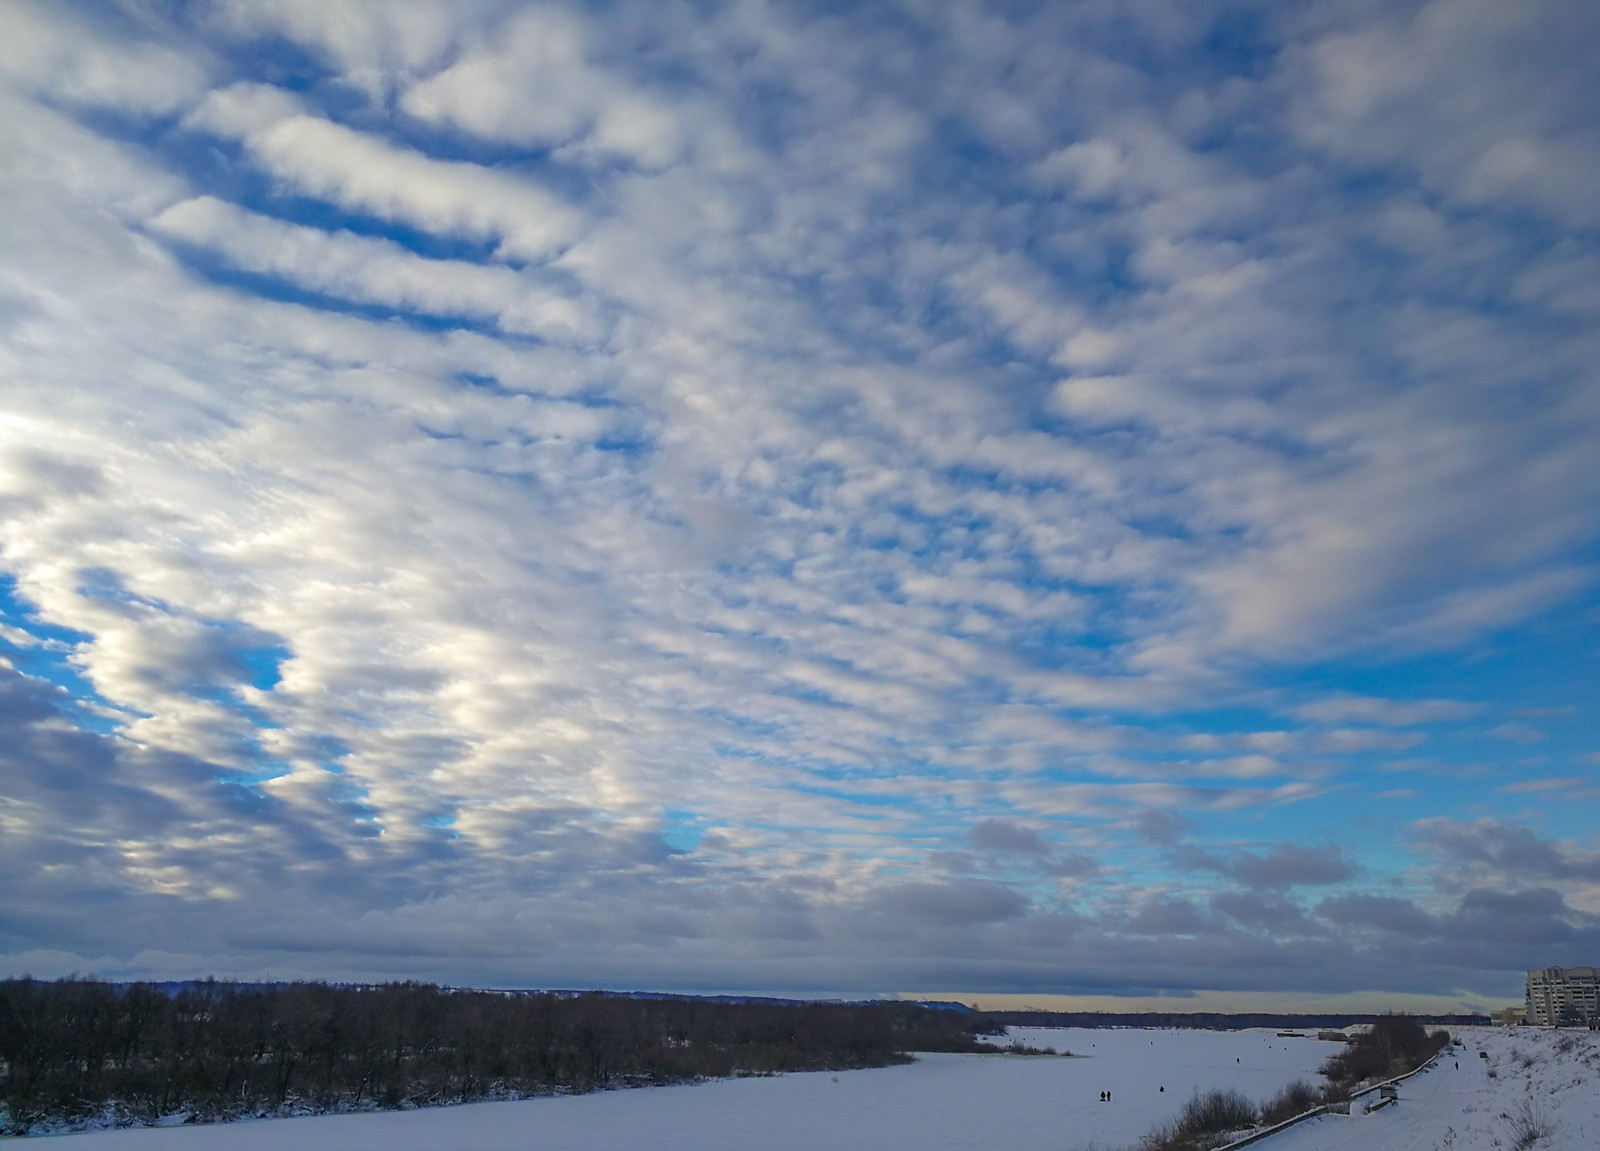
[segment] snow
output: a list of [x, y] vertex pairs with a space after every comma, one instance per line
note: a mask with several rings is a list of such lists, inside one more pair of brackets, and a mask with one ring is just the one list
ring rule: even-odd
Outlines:
[[[1337, 1047], [1311, 1038], [1279, 1038], [1269, 1031], [1229, 1032], [1018, 1028], [1010, 1036], [1033, 1045], [1069, 1049], [1079, 1057], [925, 1054], [912, 1065], [851, 1072], [823, 1072], [412, 1111], [269, 1120], [162, 1130], [136, 1129], [50, 1137], [49, 1151], [499, 1151], [823, 1151], [927, 1151], [939, 1148], [1064, 1151], [1091, 1143], [1113, 1146], [1133, 1143], [1159, 1121], [1173, 1116], [1194, 1090], [1234, 1086], [1259, 1101], [1297, 1077], [1316, 1081], [1316, 1069]], [[1110, 1089], [1112, 1102], [1099, 1103], [1099, 1092]]]
[[1527, 1028], [1464, 1029], [1456, 1034], [1465, 1044], [1464, 1051], [1441, 1056], [1432, 1069], [1399, 1083], [1399, 1102], [1367, 1115], [1317, 1117], [1252, 1146], [1252, 1151], [1483, 1151], [1516, 1148], [1515, 1124], [1526, 1108], [1549, 1127], [1549, 1134], [1532, 1144], [1531, 1151], [1593, 1151], [1600, 1146], [1600, 1034]]
[[[1271, 1032], [1013, 1029], [1013, 1039], [1073, 1051], [1078, 1058], [928, 1054], [912, 1065], [854, 1072], [814, 1073], [413, 1111], [254, 1121], [210, 1126], [110, 1131], [49, 1137], [49, 1151], [559, 1151], [923, 1151], [942, 1148], [1049, 1151], [1131, 1146], [1157, 1123], [1174, 1115], [1194, 1090], [1232, 1087], [1261, 1102], [1296, 1077], [1320, 1083], [1315, 1070], [1338, 1047], [1312, 1038], [1279, 1038]], [[1317, 1117], [1253, 1145], [1252, 1151], [1506, 1151], [1515, 1147], [1510, 1121], [1526, 1101], [1553, 1129], [1532, 1151], [1591, 1151], [1600, 1146], [1600, 1035], [1527, 1029], [1467, 1029], [1459, 1059], [1447, 1054], [1434, 1068], [1399, 1084], [1400, 1101], [1366, 1117]], [[1099, 1103], [1099, 1092], [1110, 1089], [1112, 1102]]]

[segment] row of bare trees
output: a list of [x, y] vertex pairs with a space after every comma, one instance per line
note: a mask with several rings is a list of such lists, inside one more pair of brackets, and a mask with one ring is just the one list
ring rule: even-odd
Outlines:
[[119, 1121], [138, 1122], [183, 1111], [202, 1122], [265, 1112], [413, 1106], [484, 1098], [794, 1070], [879, 1066], [904, 1060], [908, 1050], [980, 1050], [981, 1016], [908, 1005], [793, 1004], [462, 991], [411, 982], [359, 987], [306, 983], [262, 986], [205, 981], [175, 989], [87, 981], [0, 980], [0, 1087], [6, 1133], [21, 1133], [41, 1123], [109, 1114]]
[[1368, 1031], [1355, 1033], [1344, 1048], [1329, 1059], [1320, 1070], [1336, 1091], [1346, 1090], [1364, 1081], [1392, 1077], [1412, 1070], [1450, 1043], [1449, 1032], [1442, 1030], [1428, 1032], [1420, 1020], [1413, 1015], [1398, 1013], [1379, 1016]]

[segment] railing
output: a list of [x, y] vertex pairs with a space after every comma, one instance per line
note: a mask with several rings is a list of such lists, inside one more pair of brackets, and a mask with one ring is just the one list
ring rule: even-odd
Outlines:
[[[1236, 1141], [1220, 1146], [1228, 1151], [1258, 1142], [1300, 1123], [1329, 1112], [1329, 1106], [1324, 1104], [1267, 1128], [1257, 1131]], [[1351, 1095], [1351, 1102], [1386, 1086], [1396, 1084], [1424, 1071], [1436, 1061], [1445, 1049], [1441, 1048], [1420, 1065], [1410, 1071], [1395, 1077], [1368, 1085]]]

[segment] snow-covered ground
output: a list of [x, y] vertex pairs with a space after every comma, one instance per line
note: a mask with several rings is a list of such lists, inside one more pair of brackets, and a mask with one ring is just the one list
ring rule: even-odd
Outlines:
[[[940, 1148], [998, 1151], [1070, 1151], [1131, 1146], [1157, 1123], [1174, 1115], [1193, 1091], [1231, 1086], [1262, 1102], [1295, 1077], [1321, 1083], [1315, 1071], [1336, 1047], [1310, 1038], [1280, 1038], [1269, 1032], [1014, 1029], [1012, 1037], [1075, 1052], [1076, 1058], [929, 1054], [908, 1066], [853, 1072], [804, 1074], [414, 1111], [255, 1121], [210, 1126], [123, 1130], [50, 1137], [48, 1151], [769, 1151], [923, 1151]], [[1596, 1151], [1600, 1146], [1600, 1035], [1527, 1029], [1469, 1029], [1459, 1033], [1467, 1047], [1399, 1085], [1399, 1102], [1366, 1116], [1313, 1119], [1256, 1144], [1252, 1151], [1513, 1151], [1524, 1112], [1548, 1131], [1529, 1151]]]
[[1320, 1116], [1256, 1144], [1255, 1151], [1513, 1151], [1529, 1118], [1546, 1128], [1546, 1134], [1529, 1146], [1529, 1151], [1596, 1151], [1600, 1146], [1600, 1035], [1583, 1032], [1484, 1028], [1457, 1032], [1466, 1045], [1460, 1055], [1443, 1055], [1431, 1069], [1399, 1084], [1399, 1101], [1366, 1116]]
[[[1271, 1032], [1013, 1029], [1012, 1036], [1033, 1044], [1071, 1050], [1078, 1058], [930, 1054], [907, 1066], [853, 1072], [804, 1074], [414, 1111], [255, 1121], [212, 1126], [123, 1130], [50, 1137], [48, 1151], [587, 1151], [923, 1151], [940, 1148], [1006, 1151], [1069, 1151], [1095, 1143], [1105, 1148], [1132, 1144], [1159, 1121], [1173, 1116], [1194, 1090], [1232, 1086], [1261, 1101], [1296, 1077], [1316, 1081], [1316, 1068], [1337, 1048], [1311, 1038], [1278, 1038]], [[1102, 1090], [1113, 1092], [1109, 1104], [1098, 1101]]]

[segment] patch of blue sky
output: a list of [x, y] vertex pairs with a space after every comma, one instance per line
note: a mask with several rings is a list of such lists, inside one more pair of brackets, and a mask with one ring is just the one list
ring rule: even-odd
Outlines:
[[[213, 44], [232, 81], [268, 85], [304, 99], [311, 113], [369, 135], [376, 129], [395, 144], [445, 162], [464, 162], [512, 171], [537, 171], [542, 182], [577, 199], [592, 193], [593, 171], [553, 161], [552, 156], [565, 140], [547, 146], [514, 148], [407, 115], [389, 115], [390, 109], [382, 109], [382, 125], [374, 124], [376, 110], [370, 96], [327, 67], [327, 62], [300, 45], [270, 34], [251, 38], [248, 42]], [[163, 132], [170, 129], [169, 118], [134, 117], [102, 113], [94, 127], [111, 136], [125, 136], [147, 146], [165, 143]]]
[[[341, 231], [368, 238], [387, 240], [421, 257], [481, 264], [493, 263], [499, 240], [435, 232], [296, 192], [254, 165], [247, 151], [238, 142], [184, 129], [168, 128], [157, 131], [121, 116], [104, 127], [105, 134], [129, 144], [157, 149], [170, 166], [189, 180], [196, 194], [203, 192], [268, 218], [334, 233]], [[548, 269], [541, 273], [569, 284], [573, 278], [564, 271]]]
[[589, 443], [596, 450], [628, 458], [641, 459], [648, 457], [657, 451], [658, 446], [654, 438], [644, 435], [602, 435]]
[[439, 834], [441, 838], [452, 842], [461, 840], [462, 836], [457, 827], [458, 814], [454, 811], [439, 811], [421, 818], [419, 822], [424, 827]]
[[765, 748], [754, 748], [723, 741], [711, 744], [711, 752], [714, 758], [740, 760], [764, 763], [788, 764], [792, 762], [789, 758], [774, 755]]
[[56, 650], [85, 642], [92, 638], [92, 634], [48, 622], [37, 615], [37, 609], [20, 595], [15, 577], [0, 572], [0, 621], [25, 632]]
[[249, 646], [235, 649], [234, 657], [247, 671], [245, 682], [258, 689], [265, 691], [273, 689], [282, 681], [282, 664], [292, 657], [292, 651], [286, 643], [276, 642], [269, 644]]
[[325, 57], [305, 46], [268, 29], [261, 29], [247, 39], [206, 36], [205, 18], [199, 6], [175, 5], [174, 17], [198, 37], [202, 37], [221, 66], [220, 70], [235, 80], [268, 84], [299, 93], [326, 91], [332, 98], [353, 101], [363, 98], [353, 91], [343, 96]]
[[[428, 259], [492, 265], [500, 241], [491, 238], [479, 239], [453, 234], [431, 232], [386, 218], [367, 215], [358, 210], [287, 192], [268, 177], [263, 176], [245, 183], [231, 199], [239, 206], [274, 219], [331, 233], [345, 232], [365, 238], [386, 240], [414, 254]], [[545, 271], [543, 275], [569, 283], [570, 276]]]
[[678, 807], [669, 807], [662, 812], [663, 827], [661, 833], [662, 840], [674, 851], [687, 854], [696, 851], [705, 835], [704, 818], [692, 810]]
[[[202, 669], [206, 674], [183, 685], [186, 694], [223, 705], [247, 718], [256, 728], [269, 729], [277, 726], [263, 710], [240, 700], [237, 690], [246, 684], [267, 692], [281, 681], [281, 664], [293, 654], [283, 640], [237, 621], [202, 620], [212, 634], [211, 657]], [[93, 639], [89, 634], [43, 624], [17, 595], [14, 581], [7, 577], [0, 581], [0, 619], [46, 642], [36, 646], [6, 644], [17, 651], [17, 667], [63, 688], [74, 701], [108, 706], [70, 659], [77, 646]], [[84, 569], [76, 590], [83, 597], [139, 610], [170, 614], [169, 604], [128, 589], [120, 574], [104, 569]], [[117, 725], [104, 715], [80, 707], [76, 710], [81, 721], [93, 730], [110, 731]]]
[[[208, 631], [207, 660], [196, 669], [206, 674], [185, 684], [183, 689], [194, 697], [228, 705], [248, 716], [259, 726], [275, 727], [257, 708], [243, 704], [236, 693], [246, 684], [268, 692], [281, 682], [281, 665], [293, 655], [291, 649], [282, 638], [235, 620], [199, 619]], [[157, 601], [130, 594], [125, 599], [141, 606], [158, 607]]]
[[1201, 70], [1216, 76], [1235, 76], [1254, 79], [1263, 78], [1276, 60], [1281, 36], [1267, 27], [1267, 18], [1259, 11], [1227, 6], [1218, 10], [1197, 54], [1191, 58]]
[[730, 708], [701, 708], [696, 711], [697, 715], [713, 724], [730, 726], [752, 735], [774, 736], [781, 734], [786, 726], [775, 721], [735, 711]]
[[927, 802], [920, 797], [855, 792], [842, 788], [830, 788], [812, 784], [791, 784], [789, 789], [798, 793], [844, 802], [855, 806], [873, 809], [912, 811], [918, 810]]
[[52, 624], [39, 618], [34, 607], [18, 594], [15, 578], [0, 573], [0, 623], [31, 636], [37, 643], [15, 642], [0, 632], [0, 649], [19, 671], [61, 689], [56, 701], [82, 729], [108, 735], [118, 729], [122, 721], [107, 711], [129, 718], [149, 718], [145, 714], [114, 706], [99, 693], [72, 657], [79, 646], [92, 640], [92, 634]]
[[499, 240], [436, 233], [297, 193], [254, 165], [242, 144], [160, 121], [101, 109], [73, 110], [74, 117], [102, 137], [158, 153], [171, 169], [188, 179], [196, 194], [203, 192], [270, 218], [332, 232], [345, 231], [360, 236], [388, 240], [425, 258], [491, 263]]
[[984, 543], [986, 534], [997, 526], [993, 517], [969, 512], [930, 512], [913, 503], [899, 500], [888, 502], [882, 511], [893, 518], [895, 533], [904, 532], [906, 528], [918, 529], [913, 534], [926, 540], [923, 544], [908, 544], [902, 534], [884, 535], [884, 529], [872, 524], [873, 536], [864, 535], [860, 525], [853, 525], [850, 530], [861, 544], [883, 539], [907, 556], [917, 559], [946, 558], [955, 554], [964, 558], [985, 558], [987, 553]]
[[622, 411], [635, 409], [636, 405], [603, 390], [602, 385], [598, 383], [570, 392], [565, 391], [555, 392], [540, 389], [530, 384], [509, 384], [492, 374], [470, 371], [457, 371], [448, 377], [460, 385], [500, 397], [524, 399], [535, 402], [549, 402], [572, 405], [596, 411]]
[[240, 810], [245, 815], [257, 817], [264, 815], [267, 811], [281, 807], [282, 801], [259, 788], [258, 782], [245, 778], [236, 779], [223, 777], [216, 781], [217, 790], [228, 805]]
[[332, 790], [331, 798], [345, 813], [358, 833], [367, 836], [375, 836], [383, 834], [380, 812], [370, 801], [370, 794], [367, 789], [346, 778], [341, 778]]
[[838, 710], [854, 710], [852, 705], [821, 689], [790, 683], [773, 686], [769, 693], [775, 697], [786, 698]]
[[253, 788], [265, 783], [291, 774], [293, 769], [290, 763], [278, 757], [261, 756], [250, 767], [233, 769], [219, 773], [217, 777], [219, 782], [230, 785]]
[[[1129, 633], [1118, 625], [1127, 621], [1108, 606], [1082, 619], [1070, 618], [1060, 623], [1052, 622], [1036, 624], [1020, 629], [1008, 649], [1014, 654], [1025, 659], [1037, 669], [1045, 671], [1076, 671], [1092, 673], [1108, 671], [1107, 657], [1128, 642]], [[1063, 712], [1101, 712], [1138, 709], [1134, 704], [1120, 708], [1097, 702], [1077, 707], [1060, 705]]]
[[1281, 674], [1280, 684], [1308, 693], [1341, 692], [1402, 700], [1447, 699], [1482, 705], [1482, 716], [1496, 723], [1528, 708], [1571, 707], [1573, 721], [1588, 732], [1600, 750], [1600, 654], [1592, 639], [1600, 620], [1600, 595], [1593, 591], [1550, 610], [1533, 620], [1506, 627], [1465, 657], [1452, 649], [1359, 656], [1299, 666]]

